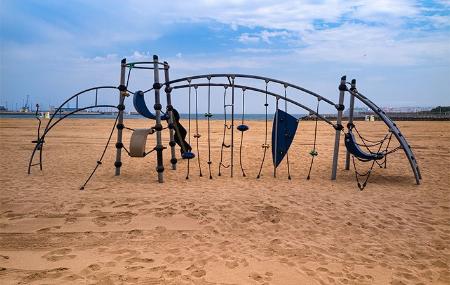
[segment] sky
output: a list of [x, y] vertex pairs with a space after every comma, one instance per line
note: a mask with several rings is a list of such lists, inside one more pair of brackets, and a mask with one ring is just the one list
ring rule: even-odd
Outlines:
[[[136, 61], [151, 60], [153, 53], [171, 65], [171, 79], [205, 73], [242, 73], [266, 76], [299, 85], [337, 102], [339, 77], [356, 78], [359, 91], [381, 106], [427, 106], [450, 105], [450, 0], [423, 1], [401, 0], [359, 0], [351, 1], [329, 0], [314, 1], [230, 0], [225, 1], [201, 0], [146, 1], [142, 0], [73, 0], [69, 1], [49, 0], [0, 0], [0, 39], [1, 43], [0, 90], [0, 105], [7, 105], [10, 109], [21, 105], [29, 94], [32, 104], [39, 103], [45, 108], [51, 105], [59, 105], [64, 99], [81, 90], [100, 85], [119, 86], [120, 60]], [[146, 90], [152, 86], [152, 72], [139, 71], [132, 74], [129, 90]], [[247, 96], [246, 111], [250, 113], [263, 113], [262, 96], [256, 94]], [[174, 95], [174, 105], [183, 112], [187, 111], [188, 94], [185, 90]], [[213, 111], [223, 110], [223, 90], [213, 89]], [[315, 108], [315, 99], [292, 93], [296, 100]], [[102, 94], [107, 102], [117, 103], [117, 93]], [[200, 107], [205, 108], [206, 91], [199, 89]], [[277, 92], [284, 92], [281, 88], [268, 86]], [[265, 88], [259, 83], [254, 83], [260, 88]]]

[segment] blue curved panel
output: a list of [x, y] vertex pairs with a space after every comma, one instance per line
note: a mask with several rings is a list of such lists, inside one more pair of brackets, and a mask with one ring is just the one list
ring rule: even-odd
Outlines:
[[134, 93], [133, 98], [133, 103], [134, 107], [138, 113], [145, 117], [150, 119], [154, 119], [156, 118], [154, 114], [150, 112], [150, 111], [147, 107], [146, 103], [145, 102], [144, 94], [142, 91], [138, 91]]
[[272, 155], [274, 166], [277, 167], [281, 162], [287, 153], [294, 138], [297, 130], [298, 124], [298, 120], [291, 115], [279, 109], [278, 109], [275, 115], [272, 128]]
[[355, 156], [361, 159], [366, 161], [377, 160], [384, 158], [384, 154], [382, 153], [366, 153], [363, 151], [361, 149], [357, 144], [355, 140], [354, 135], [353, 133], [349, 131], [349, 132], [345, 134], [345, 145], [348, 151]]

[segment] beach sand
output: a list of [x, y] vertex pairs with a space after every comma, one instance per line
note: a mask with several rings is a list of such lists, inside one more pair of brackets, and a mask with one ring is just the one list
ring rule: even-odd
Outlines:
[[[389, 156], [387, 169], [375, 168], [365, 190], [358, 191], [353, 170], [344, 170], [345, 149], [342, 143], [337, 181], [330, 181], [334, 129], [320, 121], [317, 142], [317, 153], [310, 181], [306, 180], [314, 134], [314, 122], [301, 122], [289, 155], [291, 180], [287, 179], [287, 161], [282, 162], [274, 179], [271, 154], [269, 149], [260, 180], [256, 178], [262, 159], [265, 128], [264, 122], [247, 122], [251, 129], [244, 135], [243, 164], [248, 177], [242, 176], [239, 164], [239, 148], [240, 134], [235, 133], [234, 178], [230, 177], [231, 168], [222, 168], [222, 176], [217, 176], [224, 122], [213, 120], [211, 133], [213, 178], [209, 180], [206, 121], [200, 121], [200, 155], [203, 177], [199, 177], [197, 159], [190, 161], [190, 178], [186, 180], [187, 161], [179, 160], [176, 171], [170, 170], [170, 149], [164, 151], [165, 163], [164, 184], [157, 183], [154, 152], [145, 158], [130, 158], [124, 154], [121, 176], [114, 176], [115, 134], [101, 166], [84, 191], [78, 190], [92, 170], [100, 156], [112, 126], [112, 119], [66, 119], [48, 135], [44, 149], [44, 171], [34, 167], [30, 176], [26, 173], [37, 121], [25, 119], [0, 119], [1, 152], [0, 229], [0, 284], [397, 284], [450, 284], [450, 122], [399, 122], [398, 125], [412, 146], [422, 171], [423, 183], [417, 186], [408, 162], [402, 150]], [[358, 128], [371, 139], [382, 138], [387, 130], [381, 122], [357, 122]], [[151, 127], [152, 122], [144, 120], [126, 120], [126, 126], [133, 128]], [[230, 149], [224, 149], [224, 164], [229, 165]], [[124, 142], [127, 147], [131, 132], [125, 131]], [[152, 134], [147, 145], [152, 148], [155, 138]], [[358, 164], [361, 172], [369, 166]], [[169, 135], [166, 131], [163, 135], [166, 142]], [[190, 139], [196, 151], [195, 140]]]

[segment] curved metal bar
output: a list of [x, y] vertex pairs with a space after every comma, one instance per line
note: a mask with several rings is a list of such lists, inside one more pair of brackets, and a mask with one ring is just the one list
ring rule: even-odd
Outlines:
[[84, 93], [95, 90], [104, 89], [118, 89], [117, 87], [113, 86], [98, 86], [100, 87], [95, 87], [87, 89], [86, 89], [75, 94], [64, 101], [55, 111], [50, 118], [46, 126], [44, 131], [47, 130], [47, 129], [52, 121], [56, 114], [59, 113], [63, 106], [69, 102], [69, 101], [78, 96]]
[[66, 114], [62, 117], [58, 118], [58, 120], [50, 126], [47, 128], [45, 130], [41, 138], [42, 140], [48, 132], [57, 124], [61, 121], [69, 116], [81, 111], [93, 108], [114, 108], [118, 109], [117, 106], [113, 105], [91, 105], [93, 106], [84, 107], [73, 111]]
[[[299, 107], [315, 115], [322, 120], [326, 122], [334, 127], [336, 127], [336, 125], [332, 122], [319, 114], [315, 111], [307, 107], [302, 104], [295, 101], [289, 98], [285, 98], [285, 97], [269, 91], [267, 91], [253, 87], [246, 86], [242, 85], [234, 85], [235, 88], [250, 90], [264, 94], [268, 93], [267, 94], [277, 98], [279, 98]], [[223, 87], [227, 88], [232, 86], [231, 84], [219, 83], [201, 83], [199, 84], [194, 84], [197, 86], [201, 87], [205, 87], [209, 85], [211, 86], [218, 87]], [[174, 89], [180, 89], [187, 88], [190, 86], [188, 85], [175, 85], [170, 87]]]
[[36, 144], [33, 150], [29, 161], [28, 170], [28, 174], [32, 173], [31, 172], [31, 168], [33, 160], [35, 154], [38, 149], [40, 150], [40, 168], [42, 171], [42, 151], [44, 139], [48, 132], [56, 125], [61, 121], [69, 116], [81, 111], [93, 108], [116, 108], [117, 110], [117, 106], [111, 105], [92, 105], [94, 106], [90, 106], [78, 109], [67, 114], [60, 118], [54, 123], [49, 127], [45, 129], [41, 137], [40, 138], [40, 142]]
[[[138, 66], [136, 67], [131, 67], [134, 69], [141, 69], [150, 70], [154, 70], [154, 68], [152, 67], [148, 67]], [[164, 70], [164, 68], [158, 68], [158, 70]]]
[[296, 89], [313, 96], [328, 103], [329, 104], [337, 108], [337, 104], [326, 98], [316, 93], [294, 84], [279, 80], [267, 77], [251, 75], [241, 74], [205, 74], [203, 75], [199, 75], [181, 78], [170, 81], [164, 84], [171, 85], [179, 82], [204, 78], [222, 77], [231, 78], [235, 77], [255, 79], [259, 80], [263, 80], [266, 82], [272, 82], [280, 84], [286, 87], [290, 87]]
[[[32, 173], [31, 172], [31, 167], [34, 157], [35, 154], [38, 149], [39, 145], [39, 144], [36, 143], [31, 155], [30, 158], [28, 166], [28, 174]], [[42, 164], [40, 160], [41, 171], [42, 169]], [[41, 155], [42, 157], [42, 153], [41, 151]]]
[[[138, 62], [130, 62], [125, 65], [125, 66], [129, 68], [144, 69], [154, 69], [154, 64], [155, 64], [153, 61], [149, 62], [145, 61], [142, 61]], [[163, 68], [157, 68], [160, 70], [164, 70], [164, 64], [163, 62], [157, 62], [155, 63], [159, 65], [163, 66]], [[152, 65], [150, 66], [139, 66], [140, 65]], [[138, 66], [136, 66], [137, 64]]]
[[365, 96], [356, 90], [348, 90], [351, 94], [375, 112], [379, 116], [392, 132], [397, 139], [404, 151], [407, 157], [413, 172], [417, 184], [420, 184], [421, 174], [416, 160], [411, 148], [405, 138], [401, 133], [399, 129], [396, 125], [378, 106]]

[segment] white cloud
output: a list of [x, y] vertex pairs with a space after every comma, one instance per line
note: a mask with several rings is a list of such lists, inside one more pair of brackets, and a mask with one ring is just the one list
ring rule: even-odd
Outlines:
[[[188, 52], [180, 47], [180, 52], [167, 59], [178, 70], [185, 72], [221, 69], [233, 70], [274, 68], [274, 63], [281, 67], [292, 66], [309, 69], [324, 63], [339, 69], [348, 69], [362, 66], [380, 68], [423, 66], [446, 66], [448, 70], [450, 56], [449, 33], [450, 18], [439, 10], [450, 7], [450, 0], [436, 0], [442, 6], [426, 6], [424, 2], [400, 0], [357, 0], [353, 1], [333, 0], [314, 1], [310, 0], [253, 0], [245, 1], [185, 0], [158, 1], [130, 0], [127, 6], [120, 0], [107, 1], [108, 10], [103, 1], [82, 1], [81, 6], [99, 14], [82, 25], [60, 25], [21, 13], [10, 15], [5, 9], [0, 15], [2, 21], [21, 22], [34, 27], [40, 42], [22, 43], [1, 39], [2, 81], [2, 93], [19, 96], [12, 85], [13, 78], [26, 78], [27, 72], [14, 67], [28, 64], [35, 75], [39, 73], [39, 67], [48, 70], [49, 86], [53, 81], [50, 71], [54, 70], [59, 83], [65, 80], [60, 74], [79, 79], [69, 84], [76, 87], [75, 82], [97, 81], [105, 83], [118, 78], [118, 63], [123, 56], [131, 60], [151, 59], [152, 53], [164, 53], [165, 35], [169, 34], [179, 25], [190, 23], [203, 24], [220, 23], [234, 31], [246, 30], [237, 37], [235, 32], [230, 40], [224, 33], [219, 45], [228, 41], [238, 46], [229, 47], [229, 52], [234, 54], [218, 54], [215, 49], [200, 55], [195, 50]], [[147, 44], [150, 51], [137, 50], [143, 43]], [[284, 71], [279, 77], [290, 76]]]
[[239, 36], [238, 41], [245, 44], [254, 44], [259, 42], [260, 40], [261, 39], [257, 36], [254, 36], [247, 34], [249, 33], [244, 33]]

